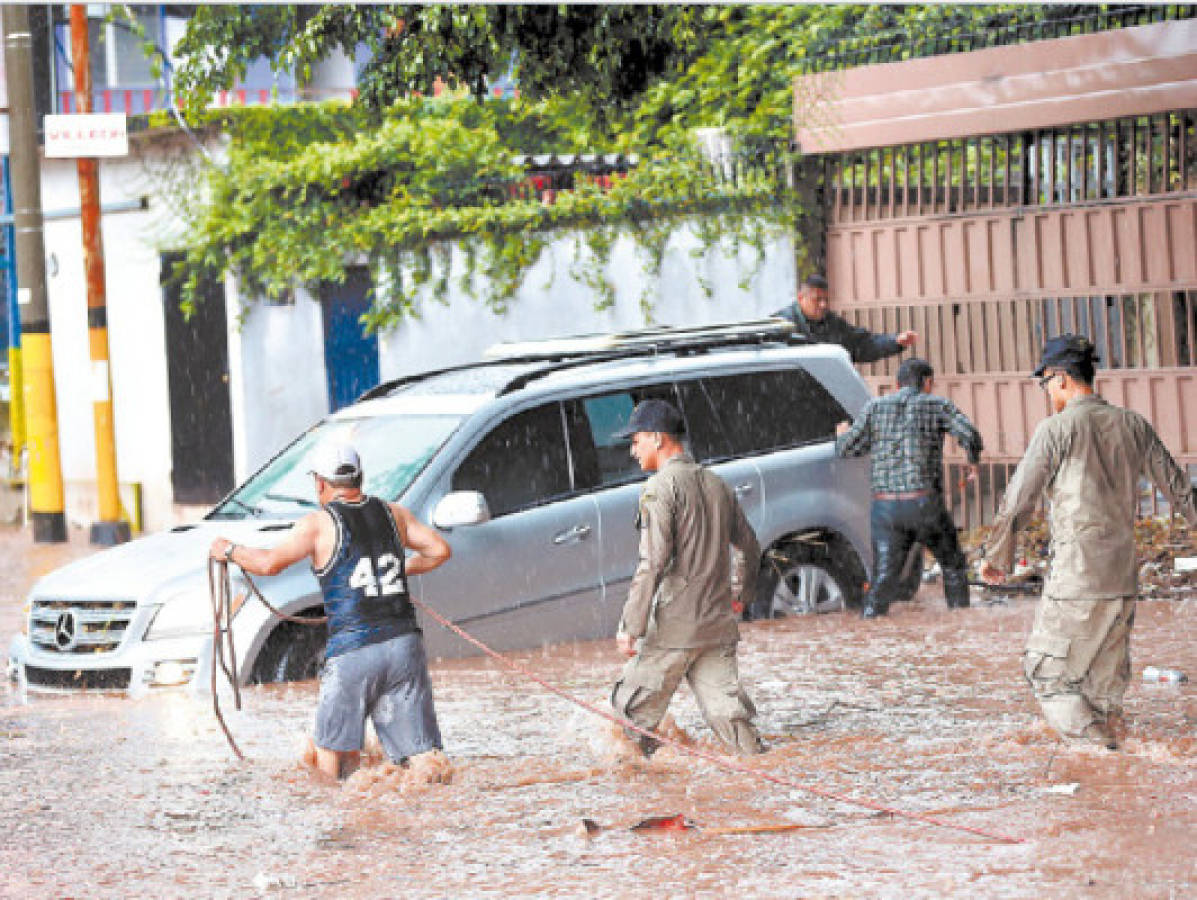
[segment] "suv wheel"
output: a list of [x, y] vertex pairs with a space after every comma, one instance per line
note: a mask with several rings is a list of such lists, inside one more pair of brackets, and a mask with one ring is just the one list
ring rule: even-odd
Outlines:
[[317, 676], [327, 640], [327, 625], [311, 626], [282, 621], [271, 633], [254, 663], [250, 679], [251, 683], [266, 683], [310, 680]]
[[750, 613], [752, 619], [775, 618], [838, 611], [852, 605], [852, 589], [846, 576], [821, 547], [804, 544], [792, 544], [767, 553], [758, 579], [757, 598]]

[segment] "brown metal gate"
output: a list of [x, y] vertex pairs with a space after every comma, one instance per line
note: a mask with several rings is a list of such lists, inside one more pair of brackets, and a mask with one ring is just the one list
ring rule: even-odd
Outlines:
[[[803, 149], [819, 149], [826, 228], [826, 265], [833, 307], [850, 320], [876, 331], [918, 330], [918, 350], [937, 370], [937, 392], [947, 395], [973, 419], [985, 437], [987, 469], [980, 484], [963, 487], [956, 479], [962, 459], [953, 446], [948, 461], [957, 512], [970, 525], [989, 517], [1036, 424], [1048, 413], [1046, 398], [1029, 375], [1048, 336], [1075, 331], [1091, 337], [1103, 358], [1097, 388], [1109, 400], [1149, 416], [1174, 454], [1197, 470], [1197, 22], [1185, 21], [886, 65], [798, 79], [795, 98], [824, 97], [822, 125], [798, 128]], [[899, 358], [862, 367], [875, 390], [890, 390]], [[987, 104], [1000, 128], [985, 134], [960, 133], [982, 121]]]

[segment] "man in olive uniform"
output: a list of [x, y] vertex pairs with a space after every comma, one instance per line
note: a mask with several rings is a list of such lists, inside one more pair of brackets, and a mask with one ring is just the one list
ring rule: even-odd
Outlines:
[[869, 363], [895, 355], [915, 345], [918, 339], [918, 333], [907, 330], [894, 335], [875, 333], [853, 324], [829, 310], [828, 283], [822, 275], [812, 274], [805, 279], [799, 291], [797, 301], [773, 313], [774, 317], [786, 318], [795, 325], [795, 333], [804, 335], [817, 342], [838, 344], [846, 349], [854, 363]]
[[1066, 739], [1114, 750], [1118, 745], [1109, 720], [1121, 712], [1123, 695], [1130, 679], [1129, 641], [1138, 587], [1133, 530], [1141, 477], [1147, 476], [1191, 525], [1197, 525], [1197, 504], [1188, 476], [1175, 462], [1148, 421], [1136, 413], [1109, 404], [1093, 391], [1097, 355], [1092, 344], [1080, 335], [1064, 335], [1047, 341], [1041, 363], [1033, 374], [1048, 393], [1054, 413], [1039, 424], [1006, 492], [992, 529], [981, 573], [986, 582], [1001, 584], [1014, 559], [1016, 530], [1024, 526], [1042, 498], [1050, 510], [1051, 566], [1024, 654], [1024, 671], [1049, 725]]
[[[632, 437], [631, 452], [643, 470], [656, 473], [644, 484], [637, 523], [641, 531], [639, 559], [616, 638], [621, 652], [630, 657], [612, 691], [613, 709], [637, 725], [650, 731], [658, 726], [681, 679], [685, 676], [707, 724], [730, 751], [744, 755], [764, 751], [752, 719], [756, 709], [740, 685], [737, 666], [738, 614], [745, 599], [753, 596], [760, 552], [757, 539], [730, 487], [713, 473], [694, 462], [683, 448], [684, 422], [679, 412], [667, 401], [652, 399], [637, 404], [622, 435]], [[657, 741], [629, 732], [646, 756], [656, 749]], [[739, 590], [733, 599], [733, 581]]]

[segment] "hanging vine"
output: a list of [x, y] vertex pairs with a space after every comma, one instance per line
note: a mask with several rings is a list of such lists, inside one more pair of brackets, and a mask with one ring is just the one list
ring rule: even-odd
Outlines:
[[[562, 116], [560, 103], [530, 111], [522, 104], [505, 120], [495, 106], [415, 100], [396, 105], [379, 120], [343, 104], [220, 111], [201, 124], [226, 135], [224, 162], [208, 167], [203, 188], [208, 202], [192, 205], [184, 267], [183, 302], [197, 302], [203, 283], [232, 271], [241, 282], [243, 295], [275, 299], [288, 296], [298, 284], [310, 289], [344, 280], [347, 260], [364, 261], [379, 273], [373, 305], [363, 322], [371, 329], [388, 328], [417, 313], [421, 296], [445, 297], [454, 266], [452, 247], [458, 247], [459, 287], [502, 315], [554, 238], [574, 233], [583, 251], [575, 257], [569, 275], [590, 291], [595, 309], [608, 309], [616, 300], [609, 267], [619, 237], [633, 239], [649, 285], [639, 299], [646, 318], [651, 318], [652, 288], [660, 274], [669, 237], [685, 222], [708, 248], [746, 243], [756, 247], [792, 226], [795, 210], [779, 186], [779, 159], [760, 160], [730, 176], [677, 141], [617, 177], [592, 177], [576, 172], [573, 189], [558, 191], [550, 203], [529, 187], [510, 138], [533, 120]], [[566, 122], [539, 131], [567, 130]]]

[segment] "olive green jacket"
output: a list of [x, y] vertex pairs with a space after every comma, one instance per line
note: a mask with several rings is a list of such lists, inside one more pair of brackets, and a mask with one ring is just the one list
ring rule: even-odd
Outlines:
[[695, 648], [729, 644], [738, 640], [737, 616], [732, 611], [733, 581], [740, 601], [748, 602], [754, 594], [760, 551], [757, 539], [731, 488], [720, 478], [684, 454], [671, 458], [645, 484], [640, 498], [639, 525], [641, 530], [638, 568], [634, 573], [619, 630], [655, 646], [670, 648]]
[[1146, 475], [1190, 524], [1197, 525], [1197, 506], [1188, 476], [1170, 455], [1148, 420], [1135, 412], [1111, 405], [1097, 395], [1074, 397], [1063, 410], [1040, 423], [1007, 488], [990, 535], [985, 559], [1009, 572], [1015, 556], [1015, 532], [1024, 526], [1042, 498], [1050, 509], [1051, 563], [1043, 593], [1061, 599], [1073, 599], [1130, 596], [1138, 593], [1134, 538], [1134, 521], [1139, 499], [1139, 479]]

